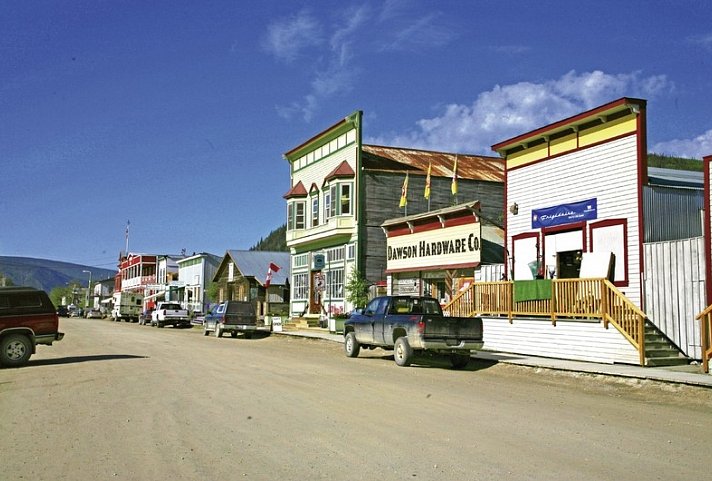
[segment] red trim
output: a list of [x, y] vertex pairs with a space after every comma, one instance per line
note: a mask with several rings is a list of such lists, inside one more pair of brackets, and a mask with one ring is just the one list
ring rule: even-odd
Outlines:
[[333, 125], [325, 129], [319, 133], [315, 135], [306, 141], [302, 143], [283, 154], [286, 159], [293, 153], [297, 151], [331, 131], [343, 124], [348, 120], [348, 118], [344, 118]]
[[644, 102], [639, 106], [640, 110], [637, 116], [638, 164], [638, 243], [639, 269], [639, 290], [640, 306], [641, 310], [645, 311], [645, 297], [643, 291], [643, 287], [642, 276], [644, 272], [644, 215], [643, 208], [644, 204], [643, 197], [643, 186], [648, 183], [647, 170], [647, 133], [646, 110], [646, 105]]
[[413, 226], [413, 233], [432, 231], [442, 229], [442, 224], [438, 221], [436, 222], [431, 222], [423, 224], [417, 224]]
[[593, 229], [623, 225], [623, 243], [624, 251], [623, 255], [624, 267], [624, 280], [614, 280], [614, 285], [618, 287], [629, 287], [629, 261], [628, 238], [628, 219], [624, 218], [618, 219], [609, 219], [603, 220], [589, 224], [589, 229], [590, 249], [592, 253], [594, 250], [593, 237]]
[[411, 234], [410, 228], [406, 226], [406, 227], [395, 228], [391, 230], [387, 230], [386, 235], [387, 238], [398, 237], [398, 236], [407, 235]]
[[452, 227], [470, 224], [475, 224], [479, 222], [475, 215], [470, 215], [468, 216], [458, 217], [445, 219], [445, 227]]
[[619, 99], [590, 110], [559, 121], [529, 132], [522, 134], [518, 136], [493, 145], [491, 150], [498, 151], [509, 145], [521, 142], [527, 138], [539, 136], [548, 131], [555, 130], [584, 119], [625, 104], [637, 104], [644, 108], [646, 101], [641, 99], [623, 97]]
[[445, 265], [437, 265], [425, 267], [420, 267], [415, 270], [411, 268], [394, 269], [386, 270], [385, 273], [389, 274], [393, 273], [412, 272], [424, 271], [445, 270], [463, 269], [470, 268], [475, 268], [480, 265], [479, 261], [474, 263], [468, 263]]
[[509, 210], [508, 187], [508, 171], [505, 160], [504, 171], [504, 201], [503, 211], [504, 241], [503, 245], [504, 271], [504, 275], [505, 279], [509, 279], [510, 275], [509, 261], [508, 237], [508, 218]]
[[585, 149], [596, 147], [601, 145], [607, 143], [631, 136], [636, 134], [635, 130], [630, 132], [626, 133], [594, 143], [587, 145], [583, 147], [579, 147], [578, 142], [578, 134], [577, 137], [577, 147], [573, 149], [566, 151], [534, 161], [517, 166], [512, 167], [508, 170], [515, 170], [527, 167], [565, 155], [575, 152], [582, 151], [587, 150]]
[[705, 203], [703, 207], [705, 212], [704, 225], [704, 235], [706, 247], [705, 251], [706, 269], [706, 305], [712, 304], [712, 212], [710, 212], [710, 204], [712, 201], [712, 189], [710, 176], [712, 171], [712, 155], [703, 157], [704, 167], [704, 195]]

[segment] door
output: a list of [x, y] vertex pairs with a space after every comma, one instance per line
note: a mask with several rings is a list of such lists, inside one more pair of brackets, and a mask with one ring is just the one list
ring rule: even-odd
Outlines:
[[319, 271], [312, 271], [310, 274], [310, 285], [309, 293], [310, 291], [309, 313], [314, 314], [321, 314], [322, 310], [322, 305], [321, 301], [325, 286], [323, 274]]

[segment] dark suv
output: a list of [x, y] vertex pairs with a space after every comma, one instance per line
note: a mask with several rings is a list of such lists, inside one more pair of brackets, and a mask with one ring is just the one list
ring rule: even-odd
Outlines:
[[252, 337], [252, 334], [258, 331], [269, 332], [269, 326], [265, 326], [263, 320], [258, 320], [252, 303], [244, 301], [226, 301], [213, 308], [205, 317], [203, 322], [204, 334], [206, 336], [213, 331], [216, 337], [222, 337], [223, 333], [229, 332], [232, 337], [237, 337], [238, 332], [243, 332], [246, 338]]
[[58, 331], [59, 327], [58, 315], [53, 304], [45, 292], [31, 287], [0, 287], [0, 365], [8, 367], [15, 367], [25, 365], [32, 354], [36, 352], [36, 344], [50, 345], [54, 342], [62, 339], [65, 335]]

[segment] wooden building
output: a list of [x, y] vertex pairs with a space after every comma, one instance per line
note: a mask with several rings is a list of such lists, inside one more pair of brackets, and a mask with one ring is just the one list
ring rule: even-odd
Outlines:
[[[352, 307], [346, 300], [345, 286], [355, 271], [372, 285], [386, 286], [386, 237], [381, 226], [385, 220], [449, 207], [455, 204], [479, 200], [482, 206], [481, 216], [493, 222], [501, 222], [504, 193], [503, 182], [504, 162], [499, 158], [362, 144], [362, 112], [357, 111], [284, 154], [285, 159], [290, 163], [290, 190], [284, 195], [287, 205], [287, 242], [291, 255], [291, 295], [290, 313], [294, 316], [306, 314], [329, 315], [350, 311]], [[457, 163], [457, 194], [453, 194], [453, 180]], [[424, 198], [426, 182], [430, 178], [430, 198]]]

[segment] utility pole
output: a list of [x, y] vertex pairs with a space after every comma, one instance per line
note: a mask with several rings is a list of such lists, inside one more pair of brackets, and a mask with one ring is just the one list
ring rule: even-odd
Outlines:
[[87, 290], [85, 302], [85, 308], [89, 308], [89, 301], [91, 288], [92, 278], [92, 272], [89, 270], [85, 270], [81, 271], [84, 273], [88, 273], [89, 275], [88, 287]]

